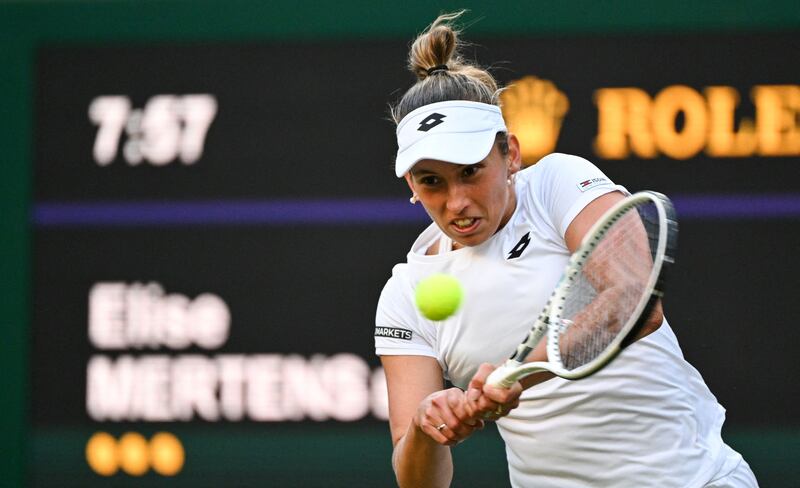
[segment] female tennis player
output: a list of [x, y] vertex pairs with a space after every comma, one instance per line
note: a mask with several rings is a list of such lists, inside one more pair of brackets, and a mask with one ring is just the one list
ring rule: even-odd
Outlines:
[[[406, 178], [413, 203], [420, 202], [434, 222], [418, 236], [404, 263], [395, 266], [377, 305], [375, 343], [387, 376], [394, 470], [400, 487], [449, 486], [454, 471], [449, 447], [473, 435], [488, 420], [496, 420], [506, 448], [511, 484], [516, 487], [755, 487], [757, 482], [744, 459], [722, 441], [720, 432], [725, 413], [696, 370], [684, 360], [676, 339], [658, 306], [633, 343], [605, 368], [584, 380], [570, 381], [540, 372], [507, 389], [485, 385], [488, 374], [516, 348], [553, 290], [570, 255], [595, 221], [628, 193], [589, 162], [573, 155], [551, 154], [522, 171], [519, 140], [507, 130], [499, 105], [497, 84], [488, 72], [465, 61], [458, 53], [458, 32], [451, 26], [459, 14], [442, 15], [412, 44], [409, 66], [419, 79], [391, 110], [397, 126], [396, 176]], [[435, 272], [453, 275], [462, 283], [466, 295], [458, 312], [440, 323], [423, 319], [413, 303], [416, 283]], [[530, 359], [541, 359], [545, 352], [536, 347]], [[455, 386], [444, 388], [444, 378]]]

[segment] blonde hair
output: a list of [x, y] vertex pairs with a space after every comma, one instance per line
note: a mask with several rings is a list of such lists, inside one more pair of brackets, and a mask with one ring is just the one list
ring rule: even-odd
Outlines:
[[440, 15], [412, 44], [408, 60], [408, 67], [419, 79], [390, 110], [394, 123], [399, 123], [405, 115], [419, 107], [433, 103], [451, 100], [466, 100], [490, 104], [499, 105], [499, 89], [494, 77], [487, 71], [464, 60], [459, 51], [463, 44], [458, 38], [460, 30], [452, 25], [466, 10]]

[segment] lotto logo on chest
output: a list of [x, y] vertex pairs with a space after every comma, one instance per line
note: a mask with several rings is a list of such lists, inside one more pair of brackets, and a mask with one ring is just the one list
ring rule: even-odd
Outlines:
[[521, 256], [529, 245], [531, 241], [530, 232], [526, 232], [522, 237], [511, 250], [507, 255], [507, 260], [517, 259]]

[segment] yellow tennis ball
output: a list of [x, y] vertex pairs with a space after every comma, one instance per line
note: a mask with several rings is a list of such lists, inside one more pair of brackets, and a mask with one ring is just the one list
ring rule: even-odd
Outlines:
[[415, 292], [415, 298], [416, 304], [423, 316], [434, 321], [440, 321], [445, 319], [455, 313], [459, 307], [463, 295], [462, 288], [457, 279], [449, 275], [441, 274], [434, 274], [422, 280], [417, 286]]

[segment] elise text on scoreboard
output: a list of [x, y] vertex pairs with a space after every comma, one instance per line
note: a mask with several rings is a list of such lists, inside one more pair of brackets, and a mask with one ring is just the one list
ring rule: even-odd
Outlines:
[[[89, 292], [88, 336], [92, 345], [102, 353], [94, 354], [88, 361], [86, 377], [86, 411], [93, 420], [117, 422], [130, 421], [160, 422], [167, 421], [235, 421], [278, 422], [310, 420], [352, 422], [370, 416], [382, 420], [389, 419], [385, 378], [381, 368], [372, 369], [364, 358], [351, 353], [301, 355], [272, 353], [246, 354], [219, 352], [212, 355], [203, 352], [221, 349], [231, 334], [231, 312], [224, 300], [215, 294], [203, 293], [193, 299], [178, 293], [166, 293], [159, 283], [99, 282]], [[169, 355], [162, 350], [182, 351], [193, 346], [195, 351]]]

